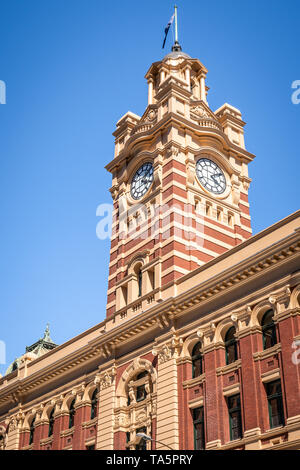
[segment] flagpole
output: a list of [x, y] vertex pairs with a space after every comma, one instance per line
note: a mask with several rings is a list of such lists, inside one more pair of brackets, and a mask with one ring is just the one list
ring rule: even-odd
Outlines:
[[178, 41], [178, 30], [177, 15], [177, 5], [175, 5], [175, 43], [179, 42]]

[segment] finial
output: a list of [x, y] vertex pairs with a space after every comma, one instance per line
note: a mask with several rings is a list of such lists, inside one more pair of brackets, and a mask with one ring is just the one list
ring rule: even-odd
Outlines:
[[49, 323], [47, 323], [44, 335], [44, 338], [42, 338], [46, 341], [50, 341], [49, 342], [51, 341], [50, 336], [50, 334]]

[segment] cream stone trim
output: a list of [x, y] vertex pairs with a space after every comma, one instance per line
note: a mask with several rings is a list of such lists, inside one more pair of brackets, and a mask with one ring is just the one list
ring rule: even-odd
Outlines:
[[241, 368], [242, 364], [242, 363], [241, 359], [238, 359], [238, 360], [228, 365], [220, 367], [216, 369], [216, 375], [219, 376], [223, 375], [236, 371]]
[[[295, 308], [286, 310], [276, 314], [275, 320], [274, 321], [275, 323], [279, 323], [282, 321], [292, 317], [300, 316], [300, 308], [298, 307]], [[299, 337], [298, 339], [300, 339], [300, 334]]]
[[52, 436], [40, 440], [40, 445], [43, 446], [48, 445], [46, 444], [51, 444], [53, 441], [53, 434]]
[[[164, 359], [160, 359], [158, 367], [157, 392], [157, 407], [160, 411], [157, 417], [157, 440], [166, 444], [175, 450], [179, 450], [179, 437], [178, 392], [178, 384], [176, 358], [170, 357], [166, 352]], [[157, 444], [157, 451], [164, 448], [162, 444]]]
[[[32, 444], [21, 448], [21, 450], [27, 451], [28, 450], [33, 450], [33, 446], [35, 445]], [[7, 450], [11, 450], [9, 449], [7, 448]], [[16, 448], [15, 450], [17, 450]]]
[[60, 437], [67, 437], [71, 435], [73, 435], [75, 429], [74, 426], [71, 428], [66, 430], [62, 430], [60, 433]]
[[198, 377], [191, 379], [187, 380], [182, 383], [183, 389], [188, 389], [193, 387], [197, 385], [203, 384], [205, 382], [206, 378], [206, 377], [205, 373]]
[[286, 423], [287, 421], [287, 425], [296, 425], [300, 424], [300, 415], [298, 415], [291, 417], [287, 418]]
[[[167, 171], [164, 170], [162, 175], [162, 179], [164, 179], [168, 177], [169, 175], [176, 174], [185, 178], [187, 176], [185, 171], [182, 171], [177, 168], [173, 166]], [[169, 160], [170, 161], [172, 160], [172, 156]], [[164, 164], [167, 165], [167, 162]]]
[[198, 398], [194, 400], [188, 402], [188, 406], [190, 409], [194, 409], [199, 407], [203, 407], [204, 403], [204, 398], [202, 397], [203, 398]]
[[221, 440], [218, 439], [218, 440], [207, 442], [205, 448], [206, 446], [206, 450], [215, 450], [220, 448], [222, 444], [221, 445]]
[[223, 389], [223, 396], [226, 397], [232, 396], [240, 393], [240, 384], [238, 383], [236, 383], [224, 388]]
[[96, 439], [94, 438], [89, 438], [91, 439], [86, 439], [84, 443], [85, 447], [92, 446], [90, 445], [95, 445], [96, 443]]
[[162, 270], [162, 276], [166, 276], [167, 274], [172, 273], [175, 271], [176, 271], [184, 275], [188, 273], [190, 271], [187, 269], [181, 268], [180, 266], [174, 265], [176, 266], [171, 266], [171, 267], [165, 270]]
[[261, 434], [261, 428], [257, 427], [258, 428], [255, 428], [247, 430], [244, 431], [244, 438], [245, 440], [249, 438], [255, 438]]
[[280, 379], [280, 369], [278, 368], [261, 374], [261, 378], [263, 383], [268, 383], [278, 379]]
[[260, 361], [262, 360], [270, 357], [281, 352], [281, 343], [278, 343], [272, 347], [262, 351], [253, 353], [254, 362], [255, 361]]
[[91, 427], [92, 427], [97, 424], [97, 416], [91, 420], [84, 422], [81, 424], [82, 428], [83, 429], [87, 429]]

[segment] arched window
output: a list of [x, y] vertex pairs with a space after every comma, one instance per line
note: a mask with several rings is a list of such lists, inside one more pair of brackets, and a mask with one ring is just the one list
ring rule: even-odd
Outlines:
[[265, 350], [273, 346], [277, 343], [276, 331], [276, 327], [274, 322], [273, 319], [274, 314], [273, 310], [268, 310], [264, 315], [261, 322], [263, 338], [263, 346], [264, 350]]
[[91, 419], [94, 419], [97, 415], [97, 406], [98, 402], [97, 395], [98, 391], [99, 390], [95, 389], [92, 395], [91, 404]]
[[140, 402], [146, 399], [149, 392], [150, 394], [152, 389], [151, 387], [151, 383], [148, 371], [144, 371], [139, 373], [134, 377], [130, 383], [130, 389], [128, 393], [128, 397], [127, 406], [128, 406], [133, 402]]
[[69, 429], [73, 427], [74, 425], [74, 421], [75, 413], [76, 411], [74, 406], [75, 404], [75, 399], [74, 399], [71, 404], [69, 410]]
[[50, 414], [49, 418], [49, 422], [48, 437], [52, 436], [53, 435], [54, 421], [54, 413], [55, 409], [53, 408]]
[[226, 364], [228, 365], [236, 361], [238, 359], [237, 350], [237, 344], [235, 336], [236, 331], [234, 327], [231, 327], [226, 334], [225, 339]]
[[35, 417], [34, 417], [31, 422], [30, 429], [29, 445], [31, 445], [32, 444], [34, 440], [35, 424]]
[[138, 277], [138, 297], [141, 297], [142, 295], [142, 272], [140, 268], [139, 267], [137, 275]]
[[192, 377], [195, 378], [203, 374], [203, 357], [201, 351], [201, 344], [199, 341], [194, 347], [192, 351]]

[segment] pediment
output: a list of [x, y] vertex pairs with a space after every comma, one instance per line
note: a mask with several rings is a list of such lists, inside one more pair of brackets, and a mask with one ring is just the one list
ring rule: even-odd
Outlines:
[[155, 105], [149, 105], [146, 109], [139, 122], [139, 125], [143, 123], [152, 124], [157, 121], [157, 106]]
[[206, 104], [204, 101], [196, 101], [198, 102], [193, 102], [190, 107], [190, 114], [191, 118], [196, 120], [207, 119], [211, 119], [217, 122], [219, 122], [218, 121], [215, 115]]
[[134, 134], [144, 132], [150, 130], [157, 122], [158, 111], [157, 110], [157, 105], [148, 105], [148, 106], [145, 111], [137, 125], [134, 127], [131, 134], [134, 135]]

